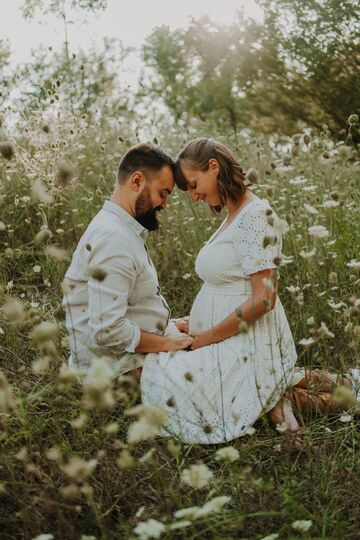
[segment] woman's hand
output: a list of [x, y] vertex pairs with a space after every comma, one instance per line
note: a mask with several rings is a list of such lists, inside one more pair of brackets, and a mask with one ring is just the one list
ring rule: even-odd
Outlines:
[[199, 348], [204, 347], [213, 343], [212, 336], [213, 333], [211, 329], [207, 331], [197, 334], [191, 334], [194, 338], [194, 340], [191, 346], [191, 350], [195, 350]]
[[180, 334], [178, 335], [169, 335], [165, 337], [165, 341], [164, 352], [173, 352], [190, 348], [195, 338], [187, 334]]
[[186, 316], [186, 317], [175, 319], [172, 320], [179, 331], [188, 334], [189, 332], [189, 316]]

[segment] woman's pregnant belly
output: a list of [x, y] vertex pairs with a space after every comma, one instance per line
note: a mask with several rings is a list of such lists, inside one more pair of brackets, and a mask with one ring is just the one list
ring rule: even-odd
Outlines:
[[190, 332], [199, 333], [207, 330], [222, 321], [243, 303], [251, 297], [251, 286], [246, 280], [234, 283], [226, 283], [222, 285], [213, 285], [204, 283], [193, 304], [190, 314], [189, 328]]

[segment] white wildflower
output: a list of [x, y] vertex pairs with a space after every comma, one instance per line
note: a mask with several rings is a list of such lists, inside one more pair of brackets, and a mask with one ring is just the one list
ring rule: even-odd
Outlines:
[[348, 423], [352, 421], [352, 415], [348, 414], [344, 414], [340, 416], [339, 421], [343, 423]]
[[304, 203], [304, 207], [306, 211], [307, 212], [312, 215], [314, 215], [318, 214], [318, 210], [314, 207], [306, 203]]
[[321, 322], [321, 324], [318, 330], [317, 331], [320, 336], [325, 337], [334, 338], [335, 336], [328, 328], [326, 324], [323, 322]]
[[292, 294], [294, 294], [299, 291], [300, 291], [300, 287], [291, 285], [291, 286], [286, 287], [284, 288]]
[[51, 534], [47, 533], [42, 533], [33, 538], [32, 540], [53, 540], [54, 538], [55, 537]]
[[7, 381], [5, 374], [0, 371], [0, 413], [6, 412], [10, 410], [14, 410], [16, 407], [16, 403], [13, 394], [11, 385]]
[[334, 200], [326, 200], [322, 205], [322, 207], [327, 208], [333, 208], [339, 206], [339, 202]]
[[88, 419], [88, 417], [85, 413], [81, 413], [78, 417], [71, 421], [69, 421], [70, 425], [75, 429], [81, 429], [86, 423]]
[[256, 430], [254, 427], [250, 427], [245, 431], [245, 435], [251, 436], [255, 434]]
[[284, 432], [288, 431], [288, 427], [285, 421], [281, 423], [276, 425], [276, 430], [281, 433], [286, 433]]
[[201, 508], [198, 506], [193, 506], [195, 507], [190, 507], [181, 509], [175, 512], [174, 515], [176, 519], [180, 519], [184, 518], [188, 520], [198, 519], [196, 518], [199, 516], [199, 512]]
[[316, 238], [323, 238], [328, 236], [329, 235], [329, 231], [327, 230], [325, 226], [321, 225], [315, 225], [308, 228], [308, 230], [310, 235]]
[[32, 331], [32, 335], [35, 340], [40, 343], [53, 338], [57, 337], [59, 333], [59, 325], [55, 323], [47, 321], [45, 321], [36, 325]]
[[277, 533], [273, 533], [269, 535], [267, 535], [267, 536], [260, 539], [261, 540], [277, 540], [279, 538], [279, 534]]
[[289, 180], [289, 184], [296, 185], [300, 185], [305, 183], [308, 182], [308, 179], [302, 176], [298, 176], [294, 178]]
[[192, 524], [191, 521], [187, 520], [181, 520], [170, 525], [169, 528], [171, 530], [175, 530], [184, 528], [189, 526]]
[[310, 337], [311, 338], [304, 338], [302, 339], [298, 342], [300, 346], [301, 345], [307, 347], [312, 345], [317, 342], [316, 341], [314, 338]]
[[312, 192], [317, 190], [318, 188], [319, 187], [315, 185], [311, 185], [309, 186], [305, 186], [301, 189], [304, 191], [307, 192]]
[[139, 416], [139, 420], [131, 424], [128, 430], [127, 440], [130, 445], [144, 440], [150, 439], [159, 434], [162, 426], [166, 423], [167, 417], [167, 412], [160, 408], [154, 405], [139, 405], [125, 412], [129, 416], [135, 415]]
[[192, 465], [187, 469], [184, 470], [181, 475], [181, 481], [190, 486], [196, 489], [199, 489], [207, 485], [212, 478], [213, 478], [213, 474], [211, 470], [204, 464], [200, 464], [198, 465]]
[[22, 302], [15, 298], [8, 297], [7, 301], [2, 305], [1, 310], [10, 322], [15, 323], [19, 323], [23, 321], [25, 316], [24, 306]]
[[306, 321], [307, 325], [311, 326], [315, 324], [315, 320], [314, 316], [309, 317]]
[[191, 278], [191, 273], [187, 273], [183, 275], [182, 278], [183, 280], [187, 280]]
[[316, 254], [316, 248], [313, 248], [311, 251], [307, 252], [303, 250], [299, 251], [301, 252], [299, 253], [302, 258], [307, 259], [314, 257]]
[[39, 200], [44, 203], [47, 204], [51, 203], [53, 199], [53, 197], [48, 191], [42, 181], [38, 179], [36, 179], [33, 183], [31, 187], [31, 191], [34, 198]]
[[95, 458], [88, 461], [84, 460], [78, 456], [74, 456], [70, 458], [68, 463], [61, 466], [61, 470], [70, 478], [81, 482], [91, 474], [95, 468], [98, 462]]
[[328, 301], [328, 304], [332, 309], [337, 310], [341, 309], [341, 307], [346, 307], [346, 304], [343, 302], [342, 301], [336, 304], [331, 301]]
[[50, 245], [45, 248], [45, 252], [50, 256], [56, 259], [61, 261], [65, 261], [68, 257], [67, 251], [54, 245]]
[[120, 454], [116, 461], [117, 464], [120, 469], [124, 470], [133, 468], [135, 466], [136, 462], [135, 458], [132, 456], [128, 450], [124, 449]]
[[199, 517], [210, 514], [211, 513], [218, 513], [223, 509], [224, 505], [228, 503], [231, 499], [231, 497], [227, 496], [219, 496], [214, 498], [206, 503], [204, 505], [200, 510], [198, 516]]
[[134, 532], [138, 537], [139, 535], [140, 540], [147, 540], [160, 538], [163, 532], [164, 533], [166, 528], [164, 524], [154, 519], [150, 519], [145, 522], [141, 522], [135, 527]]
[[357, 261], [353, 260], [345, 265], [347, 266], [347, 267], [359, 269], [360, 267], [360, 261]]
[[85, 383], [100, 389], [106, 388], [112, 382], [113, 374], [110, 364], [106, 358], [94, 358], [91, 364], [86, 378], [84, 382]]
[[292, 523], [293, 530], [294, 529], [300, 532], [306, 532], [310, 529], [312, 525], [312, 521], [310, 520], [297, 520]]
[[238, 457], [240, 456], [239, 451], [235, 448], [231, 446], [230, 446], [219, 449], [216, 453], [215, 456], [215, 461], [233, 462], [240, 458]]
[[36, 273], [40, 273], [41, 271], [41, 266], [39, 265], [35, 265], [33, 268], [33, 272]]

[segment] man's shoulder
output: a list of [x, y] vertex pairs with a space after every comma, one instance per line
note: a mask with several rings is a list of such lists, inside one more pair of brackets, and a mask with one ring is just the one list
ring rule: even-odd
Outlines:
[[139, 239], [134, 235], [127, 225], [111, 213], [100, 210], [90, 223], [79, 242], [79, 247], [85, 245], [89, 251], [95, 252], [101, 250], [109, 251], [115, 254], [119, 254], [126, 253], [131, 255], [135, 248], [135, 244], [139, 243]]

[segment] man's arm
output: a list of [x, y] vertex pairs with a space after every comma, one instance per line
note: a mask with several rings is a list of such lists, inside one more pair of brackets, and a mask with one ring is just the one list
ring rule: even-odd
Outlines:
[[[128, 249], [122, 250], [117, 237], [110, 235], [98, 247], [94, 249], [90, 260], [89, 269], [88, 291], [89, 295], [89, 321], [93, 337], [98, 345], [114, 354], [120, 354], [125, 352], [134, 353], [160, 352], [187, 348], [191, 345], [193, 338], [162, 336], [153, 333], [142, 331], [137, 324], [127, 318], [128, 298], [133, 287], [137, 276], [135, 263]], [[100, 268], [105, 274], [104, 279], [97, 279], [103, 273], [95, 271]]]
[[190, 336], [186, 334], [180, 334], [177, 336], [161, 336], [154, 333], [147, 332], [141, 331], [140, 341], [135, 351], [135, 352], [140, 353], [162, 352], [173, 351], [184, 349], [190, 347], [194, 339]]

